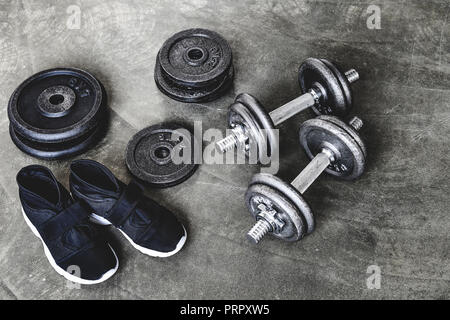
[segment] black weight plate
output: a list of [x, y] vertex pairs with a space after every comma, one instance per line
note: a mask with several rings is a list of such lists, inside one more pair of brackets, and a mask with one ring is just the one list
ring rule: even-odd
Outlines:
[[225, 94], [232, 85], [234, 74], [234, 68], [229, 69], [229, 73], [220, 83], [216, 82], [213, 82], [208, 86], [201, 88], [190, 88], [185, 86], [181, 86], [175, 83], [161, 73], [161, 67], [159, 64], [158, 58], [155, 68], [155, 81], [159, 90], [174, 100], [187, 103], [208, 102], [216, 100]]
[[347, 180], [353, 180], [361, 176], [365, 169], [366, 156], [363, 150], [359, 144], [348, 131], [330, 121], [327, 117], [319, 116], [319, 117], [305, 121], [300, 128], [299, 134], [300, 142], [310, 159], [314, 158], [323, 148], [328, 148], [334, 152], [335, 160], [325, 171], [334, 176]]
[[[127, 145], [126, 156], [126, 164], [131, 173], [137, 178], [146, 182], [155, 187], [163, 188], [173, 186], [182, 183], [192, 175], [199, 166], [195, 162], [195, 157], [194, 153], [200, 146], [190, 131], [174, 123], [162, 123], [145, 128], [135, 134]], [[182, 164], [179, 157], [175, 162], [174, 157], [179, 155], [187, 159]], [[190, 155], [183, 154], [183, 152], [189, 152], [190, 148]]]
[[246, 205], [251, 214], [255, 217], [260, 213], [260, 209], [257, 207], [261, 204], [267, 205], [275, 210], [284, 223], [282, 230], [273, 230], [272, 235], [280, 239], [293, 242], [301, 239], [306, 235], [305, 226], [301, 214], [295, 206], [282, 194], [272, 187], [262, 184], [251, 184], [249, 187], [245, 195], [245, 199]]
[[270, 187], [276, 190], [282, 194], [291, 202], [292, 202], [301, 214], [307, 227], [307, 233], [309, 234], [313, 232], [315, 228], [315, 221], [312, 210], [301, 194], [292, 185], [285, 182], [279, 178], [271, 174], [263, 173], [258, 174], [254, 175], [249, 185], [258, 184], [262, 184]]
[[[261, 126], [255, 117], [248, 108], [244, 105], [238, 102], [232, 104], [230, 108], [227, 117], [228, 125], [231, 129], [235, 126], [240, 126], [244, 127], [247, 134], [249, 138], [245, 143], [245, 154], [248, 158], [252, 158], [250, 152], [256, 151], [259, 159], [264, 155], [264, 145], [263, 143], [264, 137]], [[257, 148], [257, 150], [253, 150], [252, 146]], [[237, 147], [244, 147], [243, 145]]]
[[66, 158], [81, 154], [91, 147], [104, 136], [106, 124], [101, 124], [90, 132], [69, 142], [63, 144], [59, 143], [44, 143], [28, 140], [16, 133], [11, 124], [9, 127], [10, 136], [15, 145], [23, 152], [40, 159], [49, 160], [57, 160]]
[[155, 80], [158, 87], [163, 93], [176, 100], [184, 102], [203, 102], [213, 100], [224, 94], [226, 90], [230, 87], [234, 76], [234, 69], [232, 63], [232, 54], [230, 46], [224, 38], [215, 32], [203, 29], [190, 29], [178, 33], [167, 40], [163, 45], [158, 54], [155, 67]]
[[260, 126], [266, 131], [268, 140], [268, 154], [269, 158], [273, 154], [277, 152], [278, 146], [278, 141], [277, 137], [274, 132], [275, 126], [269, 114], [265, 110], [260, 102], [256, 98], [251, 95], [246, 93], [242, 93], [236, 97], [235, 102], [240, 103], [246, 107], [257, 120]]
[[321, 59], [321, 61], [327, 65], [334, 74], [338, 80], [340, 84], [343, 93], [346, 100], [346, 108], [345, 115], [346, 115], [351, 111], [353, 104], [352, 94], [350, 84], [347, 79], [347, 78], [334, 64], [329, 61], [325, 59]]
[[336, 117], [323, 115], [319, 117], [323, 120], [324, 120], [328, 121], [338, 126], [342, 129], [346, 131], [355, 141], [358, 144], [362, 151], [365, 157], [367, 157], [367, 149], [364, 142], [359, 134], [355, 129], [338, 118]]
[[98, 125], [103, 107], [106, 103], [106, 97], [103, 87], [95, 77], [85, 71], [69, 68], [57, 68], [39, 72], [26, 80], [13, 92], [8, 105], [8, 117], [15, 132], [28, 140], [44, 143], [63, 143], [82, 136], [91, 131]]
[[302, 64], [299, 69], [299, 82], [303, 93], [305, 93], [317, 84], [318, 84], [323, 88], [325, 95], [320, 100], [320, 104], [312, 107], [316, 114], [320, 115], [323, 114], [327, 114], [341, 116], [345, 116], [349, 110], [349, 107], [343, 90], [338, 79], [334, 73], [325, 63], [318, 59], [314, 58], [307, 58]]

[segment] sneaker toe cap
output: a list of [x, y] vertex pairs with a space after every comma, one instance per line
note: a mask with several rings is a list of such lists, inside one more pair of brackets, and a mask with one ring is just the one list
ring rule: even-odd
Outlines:
[[99, 244], [95, 244], [94, 246], [79, 252], [65, 261], [62, 267], [66, 270], [79, 270], [80, 274], [72, 274], [84, 280], [93, 281], [101, 280], [107, 273], [111, 276], [117, 268], [118, 264], [118, 260], [112, 248], [106, 243]]
[[144, 236], [141, 240], [141, 245], [152, 250], [163, 252], [167, 253], [176, 250], [178, 245], [182, 239], [186, 234], [185, 230], [182, 224], [171, 214], [167, 214], [162, 217], [162, 221], [159, 221], [157, 229], [152, 232], [148, 232], [148, 236], [144, 235]]

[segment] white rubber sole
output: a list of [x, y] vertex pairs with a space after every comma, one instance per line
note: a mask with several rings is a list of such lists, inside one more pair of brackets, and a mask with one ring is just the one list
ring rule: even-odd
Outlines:
[[73, 275], [69, 273], [56, 264], [56, 262], [52, 256], [48, 248], [39, 233], [35, 226], [30, 222], [22, 207], [22, 213], [24, 217], [25, 221], [36, 237], [40, 239], [44, 248], [44, 251], [47, 258], [51, 265], [57, 273], [64, 277], [68, 280], [77, 283], [85, 285], [89, 285], [98, 284], [107, 280], [113, 276], [117, 271], [119, 266], [119, 262], [116, 254], [110, 245], [108, 244], [114, 255], [116, 260], [116, 266], [112, 269], [103, 274], [101, 278], [96, 280], [89, 280], [80, 278]]
[[[184, 235], [180, 240], [174, 250], [170, 252], [161, 252], [149, 249], [141, 246], [137, 244], [124, 232], [120, 229], [117, 228], [132, 245], [136, 249], [142, 253], [153, 257], [166, 258], [174, 255], [180, 251], [183, 247], [187, 239], [187, 234], [186, 230], [183, 225]], [[92, 213], [90, 217], [91, 221], [97, 224], [105, 226], [113, 224], [106, 219], [94, 213]]]

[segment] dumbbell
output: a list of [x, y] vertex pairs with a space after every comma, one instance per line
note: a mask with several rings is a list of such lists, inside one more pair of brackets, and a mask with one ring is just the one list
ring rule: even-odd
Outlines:
[[250, 94], [241, 94], [237, 96], [228, 113], [228, 125], [231, 130], [230, 134], [216, 143], [217, 150], [223, 153], [229, 151], [237, 147], [248, 156], [252, 145], [258, 148], [258, 160], [266, 155], [270, 157], [278, 147], [278, 140], [274, 133], [274, 127], [307, 108], [311, 108], [318, 115], [346, 116], [352, 108], [352, 96], [350, 84], [359, 79], [359, 75], [356, 70], [352, 69], [344, 73], [340, 72], [338, 68], [329, 61], [324, 59], [308, 58], [302, 64], [299, 69], [298, 76], [301, 89], [304, 94], [271, 112], [267, 113], [258, 100]]
[[297, 241], [313, 231], [315, 226], [312, 210], [302, 195], [315, 180], [325, 171], [332, 175], [345, 180], [354, 180], [361, 176], [365, 168], [366, 156], [366, 148], [357, 131], [362, 127], [363, 123], [359, 118], [355, 117], [348, 124], [333, 116], [321, 116], [308, 120], [301, 125], [299, 133], [300, 143], [312, 161], [306, 167], [290, 184], [273, 175], [265, 173], [256, 174], [252, 179], [245, 196], [246, 205], [249, 211], [256, 219], [256, 223], [248, 233], [247, 238], [257, 245], [266, 234], [270, 233], [276, 237], [288, 241]]

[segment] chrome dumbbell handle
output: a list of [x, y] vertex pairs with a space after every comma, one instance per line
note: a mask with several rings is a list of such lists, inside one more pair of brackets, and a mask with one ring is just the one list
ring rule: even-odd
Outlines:
[[226, 152], [231, 150], [241, 143], [245, 143], [248, 138], [242, 126], [236, 126], [236, 127], [232, 129], [230, 134], [224, 138], [218, 141], [216, 144], [217, 149], [222, 153]]
[[273, 228], [272, 226], [267, 220], [263, 219], [258, 219], [254, 226], [252, 228], [247, 234], [246, 238], [254, 244], [257, 244], [263, 239], [265, 235], [271, 232], [272, 232]]
[[[318, 153], [304, 169], [291, 183], [302, 195], [321, 174], [334, 160], [334, 153], [330, 149], [324, 148]], [[357, 117], [353, 117], [349, 122], [350, 126], [357, 131], [361, 129], [363, 125], [363, 121]]]
[[[308, 92], [278, 108], [270, 112], [269, 115], [275, 126], [280, 124], [290, 118], [302, 111], [318, 104], [322, 94], [320, 90], [312, 87]], [[248, 139], [247, 133], [243, 132], [243, 130], [235, 127], [229, 135], [216, 143], [218, 150], [222, 153], [229, 151], [239, 144], [239, 143]], [[351, 69], [344, 73], [349, 83], [353, 83], [359, 79], [359, 74], [355, 69]]]
[[[270, 116], [275, 126], [283, 122], [302, 111], [311, 107], [318, 103], [322, 95], [320, 90], [312, 88], [306, 93], [295, 99], [276, 109], [269, 113]], [[351, 69], [344, 73], [349, 83], [353, 83], [359, 79], [359, 74], [355, 69]]]
[[312, 89], [308, 92], [278, 108], [269, 113], [270, 116], [275, 126], [280, 124], [298, 113], [306, 109], [315, 105], [320, 98], [321, 93]]
[[328, 149], [322, 149], [322, 151], [316, 155], [313, 159], [291, 183], [302, 195], [321, 174], [333, 161], [333, 153]]
[[346, 72], [345, 71], [345, 75], [349, 83], [352, 83], [358, 80], [359, 80], [359, 74], [355, 69], [351, 69]]

